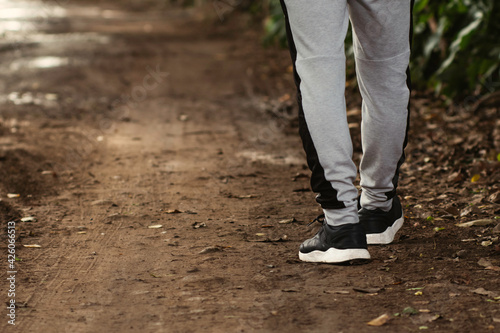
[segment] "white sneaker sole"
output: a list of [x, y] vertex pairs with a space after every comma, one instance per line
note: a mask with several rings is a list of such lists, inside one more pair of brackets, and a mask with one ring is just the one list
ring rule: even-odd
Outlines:
[[395, 221], [393, 225], [387, 228], [383, 233], [369, 234], [366, 235], [367, 239], [367, 244], [371, 245], [382, 244], [388, 244], [392, 242], [393, 241], [396, 234], [402, 226], [404, 222], [404, 215], [402, 215], [399, 219]]
[[364, 249], [339, 249], [331, 248], [326, 251], [314, 251], [307, 253], [301, 253], [299, 250], [299, 259], [306, 262], [334, 263], [339, 263], [346, 262], [351, 260], [364, 259], [369, 259], [371, 258], [368, 250]]

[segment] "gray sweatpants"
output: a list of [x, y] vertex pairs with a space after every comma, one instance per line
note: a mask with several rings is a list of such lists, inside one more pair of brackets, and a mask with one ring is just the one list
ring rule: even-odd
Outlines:
[[300, 131], [309, 166], [312, 171], [311, 182], [313, 191], [318, 193], [316, 200], [322, 205], [328, 224], [358, 223], [357, 208], [358, 191], [353, 184], [357, 173], [356, 165], [352, 162], [352, 145], [347, 121], [345, 99], [345, 60], [344, 42], [350, 19], [353, 28], [354, 50], [358, 83], [363, 100], [361, 128], [363, 155], [360, 167], [361, 189], [361, 204], [364, 208], [390, 210], [396, 191], [399, 167], [404, 162], [404, 149], [407, 140], [409, 91], [409, 78], [407, 74], [410, 52], [412, 0], [281, 0], [287, 23], [287, 34], [294, 67], [295, 79], [298, 89]]

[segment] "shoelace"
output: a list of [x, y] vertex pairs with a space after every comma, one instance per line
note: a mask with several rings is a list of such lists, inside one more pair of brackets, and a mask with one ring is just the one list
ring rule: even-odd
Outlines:
[[325, 216], [326, 215], [322, 214], [318, 216], [307, 225], [308, 227], [315, 223], [316, 222], [323, 224], [325, 220]]

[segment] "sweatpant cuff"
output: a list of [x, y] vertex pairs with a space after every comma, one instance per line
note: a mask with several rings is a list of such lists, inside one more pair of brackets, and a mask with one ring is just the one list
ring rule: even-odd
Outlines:
[[358, 223], [359, 221], [357, 206], [357, 200], [350, 203], [345, 203], [347, 208], [337, 209], [323, 209], [323, 210], [327, 224], [334, 226], [338, 226], [338, 225]]

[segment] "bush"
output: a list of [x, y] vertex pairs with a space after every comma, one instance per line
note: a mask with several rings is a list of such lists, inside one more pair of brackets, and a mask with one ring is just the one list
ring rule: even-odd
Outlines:
[[[489, 94], [499, 89], [500, 47], [498, 40], [500, 33], [500, 7], [494, 0], [443, 0], [439, 1], [421, 0], [416, 0], [414, 10], [414, 34], [412, 60], [412, 76], [416, 87], [422, 89], [433, 88], [436, 93], [442, 94], [451, 99], [461, 99], [468, 95], [473, 96]], [[268, 4], [268, 15], [265, 21], [265, 43], [277, 42], [282, 45], [286, 45], [285, 26], [279, 0], [270, 0]], [[346, 50], [350, 50], [351, 38], [346, 39]]]
[[463, 0], [441, 1], [417, 0], [414, 8], [415, 28], [413, 54], [413, 68], [412, 72], [416, 82], [421, 86], [431, 86], [438, 92], [450, 97], [463, 97], [465, 93], [470, 95], [490, 93], [499, 88], [497, 83], [493, 83], [499, 79], [500, 51], [500, 45], [497, 40], [500, 32], [500, 9], [494, 0]]

